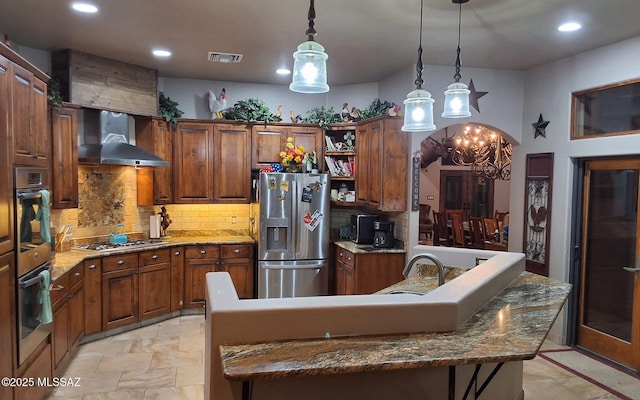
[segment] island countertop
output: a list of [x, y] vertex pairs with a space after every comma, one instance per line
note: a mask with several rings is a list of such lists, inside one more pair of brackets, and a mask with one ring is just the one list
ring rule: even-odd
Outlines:
[[[459, 329], [451, 332], [364, 336], [258, 343], [220, 346], [223, 373], [225, 378], [232, 381], [246, 381], [287, 377], [323, 375], [476, 364], [529, 360], [534, 358], [565, 302], [571, 289], [571, 284], [556, 281], [534, 274], [524, 272], [473, 316]], [[382, 290], [381, 294], [394, 290], [429, 291], [438, 285], [434, 277], [414, 277]]]

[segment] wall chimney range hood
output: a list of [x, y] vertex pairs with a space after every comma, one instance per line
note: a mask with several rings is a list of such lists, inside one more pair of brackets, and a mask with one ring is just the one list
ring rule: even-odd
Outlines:
[[141, 166], [168, 166], [169, 162], [130, 143], [130, 119], [127, 114], [109, 111], [84, 109], [84, 127], [79, 131], [78, 159], [80, 163]]

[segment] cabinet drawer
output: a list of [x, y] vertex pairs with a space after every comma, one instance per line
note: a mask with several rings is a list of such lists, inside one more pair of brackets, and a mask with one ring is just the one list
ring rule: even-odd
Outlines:
[[82, 264], [79, 264], [70, 271], [68, 272], [69, 278], [69, 289], [73, 288], [84, 279], [84, 269]]
[[188, 246], [185, 250], [185, 255], [187, 259], [203, 259], [220, 258], [220, 245], [197, 245], [195, 246]]
[[161, 263], [170, 262], [171, 254], [171, 249], [167, 248], [163, 249], [159, 249], [153, 250], [143, 251], [139, 253], [139, 265], [142, 266], [157, 264]]
[[50, 290], [50, 297], [52, 306], [54, 309], [59, 302], [66, 297], [67, 293], [70, 288], [70, 283], [69, 274], [68, 272], [64, 274], [53, 283]]
[[138, 267], [138, 253], [128, 254], [116, 255], [104, 257], [102, 263], [103, 273]]
[[220, 257], [224, 259], [229, 258], [253, 258], [253, 245], [220, 245]]
[[355, 255], [349, 251], [344, 249], [340, 247], [336, 247], [335, 252], [336, 250], [336, 259], [346, 265], [353, 267], [355, 264]]

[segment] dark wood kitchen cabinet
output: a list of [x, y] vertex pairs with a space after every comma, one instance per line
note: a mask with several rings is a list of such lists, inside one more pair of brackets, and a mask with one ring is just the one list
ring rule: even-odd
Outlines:
[[206, 280], [205, 275], [209, 272], [229, 272], [239, 298], [254, 298], [254, 266], [253, 257], [254, 247], [250, 244], [222, 245], [202, 245], [185, 247], [185, 307], [190, 308], [203, 307], [205, 303]]
[[213, 123], [193, 122], [187, 122], [179, 121], [175, 137], [174, 177], [175, 203], [212, 203], [214, 198], [213, 186], [214, 166], [213, 153], [214, 155]]
[[251, 142], [252, 146], [251, 157], [251, 169], [258, 169], [276, 163], [281, 163], [281, 159], [279, 156], [280, 151], [284, 150], [286, 141], [288, 137], [292, 137], [296, 146], [301, 145], [310, 153], [316, 151], [320, 171], [323, 160], [324, 140], [323, 130], [317, 125], [283, 124], [256, 124], [251, 127]]
[[11, 112], [12, 116], [11, 127], [13, 142], [13, 159], [14, 165], [20, 165], [50, 168], [51, 142], [47, 119], [47, 86], [45, 82], [37, 77], [32, 70], [14, 63], [12, 67], [10, 91]]
[[356, 199], [357, 205], [370, 209], [382, 211], [406, 211], [407, 205], [407, 173], [409, 146], [408, 135], [401, 131], [402, 119], [389, 117], [379, 117], [357, 126], [356, 130], [357, 156], [356, 179]]
[[171, 163], [168, 167], [142, 168], [136, 169], [137, 183], [137, 204], [147, 206], [163, 204], [168, 204], [173, 202], [173, 135], [172, 124], [159, 117], [147, 117], [135, 116], [136, 146], [146, 150]]
[[103, 257], [102, 262], [102, 330], [106, 331], [113, 328], [130, 324], [139, 321], [138, 290], [138, 253], [130, 253]]
[[167, 314], [171, 311], [171, 250], [170, 248], [151, 250], [139, 252], [139, 300], [138, 298], [140, 320], [143, 320], [162, 315]]
[[363, 294], [370, 294], [392, 285], [404, 279], [402, 272], [404, 267], [405, 257], [405, 253], [388, 253], [380, 252], [354, 253], [334, 244], [334, 258], [333, 263], [335, 270], [335, 294], [340, 295]]
[[184, 255], [184, 247], [180, 246], [171, 248], [171, 300], [170, 311], [177, 311], [183, 308], [184, 300], [184, 274], [185, 270]]
[[3, 145], [0, 148], [0, 254], [4, 254], [10, 251], [14, 250], [14, 219], [12, 207], [13, 201], [13, 181], [11, 159], [12, 159], [11, 152], [9, 127], [8, 122], [10, 118], [9, 109], [9, 91], [11, 62], [6, 58], [0, 55], [0, 141]]
[[[15, 272], [15, 263], [14, 261], [15, 253], [11, 252], [0, 256], [0, 361], [0, 377], [13, 377], [13, 367], [16, 355], [15, 352], [16, 345], [14, 333], [16, 321], [15, 318], [15, 287], [16, 283]], [[0, 399], [5, 400], [9, 400], [13, 398], [13, 387], [2, 385], [0, 388]]]
[[85, 323], [84, 330], [86, 336], [101, 332], [102, 328], [102, 260], [99, 258], [93, 258], [84, 261], [82, 265], [85, 271], [84, 282], [84, 301]]
[[213, 189], [213, 201], [223, 203], [249, 203], [251, 194], [250, 180], [251, 176], [250, 163], [250, 129], [244, 124], [223, 124], [215, 123], [214, 128], [214, 148]]
[[81, 340], [84, 336], [84, 270], [83, 265], [79, 264], [54, 282], [51, 291], [51, 298], [53, 313], [53, 326], [51, 338], [52, 358], [52, 370], [54, 376], [60, 376], [74, 355]]
[[51, 131], [52, 149], [52, 196], [51, 200], [53, 209], [78, 208], [78, 155], [77, 110], [79, 107], [71, 105], [66, 105], [62, 107], [49, 106], [49, 119]]

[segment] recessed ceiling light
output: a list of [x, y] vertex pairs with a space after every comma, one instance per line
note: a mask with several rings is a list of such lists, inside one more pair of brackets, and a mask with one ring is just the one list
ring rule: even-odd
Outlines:
[[154, 49], [152, 52], [153, 55], [157, 57], [169, 57], [173, 54], [170, 51], [162, 49]]
[[98, 7], [93, 4], [89, 3], [80, 2], [76, 2], [71, 5], [73, 10], [84, 13], [95, 13], [98, 11]]
[[574, 22], [567, 22], [558, 26], [558, 30], [562, 32], [570, 32], [578, 30], [582, 27], [580, 23]]
[[287, 75], [291, 73], [291, 71], [289, 69], [285, 68], [280, 68], [276, 70], [276, 73], [280, 75]]

